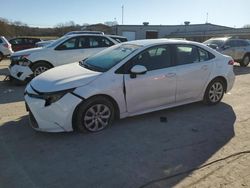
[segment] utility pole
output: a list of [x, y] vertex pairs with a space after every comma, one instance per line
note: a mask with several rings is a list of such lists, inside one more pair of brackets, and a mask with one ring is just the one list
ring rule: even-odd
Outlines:
[[206, 18], [206, 23], [208, 23], [208, 13], [207, 11]]
[[124, 22], [124, 5], [122, 5], [122, 26]]

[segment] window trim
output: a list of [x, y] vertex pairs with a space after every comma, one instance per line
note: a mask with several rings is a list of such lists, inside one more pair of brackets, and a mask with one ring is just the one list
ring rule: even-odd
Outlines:
[[[173, 44], [159, 44], [161, 45], [157, 45], [149, 47], [143, 50], [138, 52], [137, 54], [132, 57], [126, 62], [114, 71], [115, 74], [131, 74], [130, 70], [132, 67], [131, 63], [132, 64], [133, 63], [132, 60], [142, 53], [146, 52], [144, 51], [149, 51], [150, 49], [164, 47], [168, 46], [170, 51], [170, 66], [165, 68], [169, 68], [175, 66], [174, 64], [173, 51]], [[160, 69], [156, 69], [152, 70], [148, 70], [148, 72], [153, 71], [159, 70]], [[162, 67], [161, 69], [163, 69]]]
[[[199, 46], [192, 44], [179, 43], [177, 44], [173, 44], [173, 52], [174, 66], [191, 65], [189, 64], [199, 63], [203, 63], [208, 62], [213, 59], [215, 58], [215, 54], [214, 56], [212, 53], [205, 49]], [[178, 61], [177, 56], [177, 50], [176, 48], [178, 45], [191, 46], [196, 48], [199, 60], [199, 62], [195, 62], [184, 64], [178, 64], [177, 61]], [[209, 57], [209, 59], [205, 61], [200, 61], [200, 57], [199, 50], [200, 49], [208, 53]]]

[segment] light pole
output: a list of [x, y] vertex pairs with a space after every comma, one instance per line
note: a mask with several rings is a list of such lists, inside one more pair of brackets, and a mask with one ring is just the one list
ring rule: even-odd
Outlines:
[[124, 5], [122, 5], [122, 26], [124, 22]]

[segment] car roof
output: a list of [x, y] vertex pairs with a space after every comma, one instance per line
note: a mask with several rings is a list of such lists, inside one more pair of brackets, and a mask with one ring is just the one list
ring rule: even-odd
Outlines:
[[143, 46], [157, 45], [166, 44], [199, 44], [200, 46], [200, 43], [195, 42], [191, 41], [175, 39], [146, 39], [142, 40], [136, 40], [123, 43], [124, 44], [129, 44]]
[[113, 37], [122, 38], [126, 39], [126, 37], [117, 35], [108, 35], [106, 36]]

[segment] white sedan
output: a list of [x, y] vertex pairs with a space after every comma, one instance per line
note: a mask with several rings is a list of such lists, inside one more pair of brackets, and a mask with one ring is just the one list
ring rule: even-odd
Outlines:
[[225, 92], [228, 92], [233, 86], [235, 78], [233, 67], [234, 62], [231, 57], [223, 55], [204, 45], [199, 43], [179, 40], [155, 39], [153, 40], [142, 40], [123, 43], [113, 46], [79, 63], [75, 63], [61, 66], [45, 72], [34, 79], [28, 85], [25, 91], [25, 99], [30, 116], [31, 125], [35, 130], [52, 132], [69, 131], [74, 130], [96, 132], [110, 126], [115, 118], [123, 118], [181, 105], [198, 101], [203, 101], [207, 104], [216, 104], [220, 102]]
[[42, 48], [35, 48], [16, 52], [11, 55], [11, 63], [9, 67], [10, 76], [21, 81], [29, 80], [47, 70], [54, 67], [82, 60], [101, 51], [106, 48], [118, 43], [118, 42], [106, 35], [88, 34], [79, 34], [75, 35], [70, 35], [62, 37], [49, 44]]

